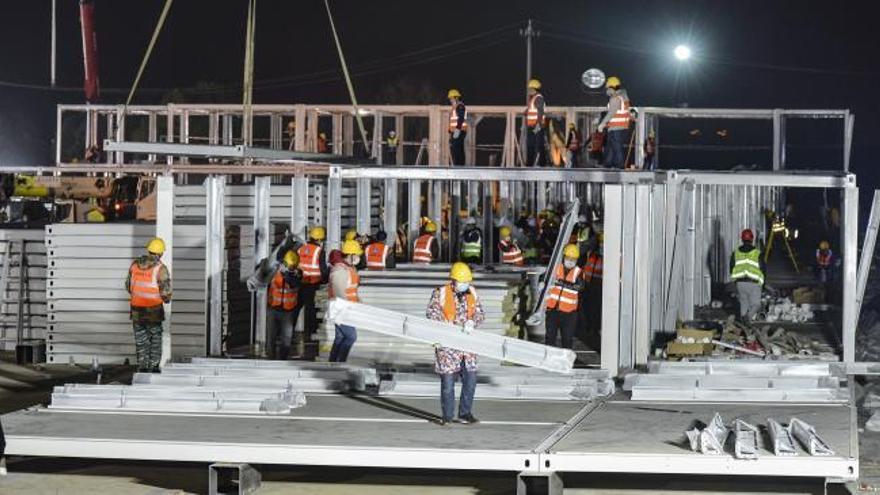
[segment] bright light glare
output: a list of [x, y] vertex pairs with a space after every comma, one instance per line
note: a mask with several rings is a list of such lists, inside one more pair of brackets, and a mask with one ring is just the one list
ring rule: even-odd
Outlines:
[[692, 53], [690, 47], [683, 45], [679, 45], [675, 47], [674, 52], [675, 57], [679, 60], [682, 61], [688, 60], [691, 56]]

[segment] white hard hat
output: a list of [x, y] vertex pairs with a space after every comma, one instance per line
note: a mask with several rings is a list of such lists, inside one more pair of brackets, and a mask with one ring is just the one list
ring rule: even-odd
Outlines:
[[467, 225], [476, 225], [476, 219], [472, 217], [468, 217], [465, 223]]
[[587, 221], [586, 215], [582, 214], [578, 216], [578, 222], [582, 223], [586, 223]]

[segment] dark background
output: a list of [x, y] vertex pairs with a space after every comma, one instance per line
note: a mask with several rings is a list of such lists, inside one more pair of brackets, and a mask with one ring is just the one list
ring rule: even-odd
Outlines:
[[[635, 105], [746, 108], [849, 108], [857, 115], [852, 165], [864, 189], [876, 183], [872, 160], [879, 150], [873, 138], [880, 127], [878, 85], [880, 76], [876, 20], [870, 2], [784, 1], [487, 1], [372, 1], [334, 0], [331, 5], [361, 103], [444, 103], [446, 89], [457, 86], [470, 104], [518, 104], [524, 101], [525, 45], [518, 32], [531, 17], [541, 34], [535, 43], [534, 74], [543, 81], [548, 104], [581, 105], [596, 103], [580, 86], [580, 73], [593, 66], [622, 79]], [[58, 1], [58, 90], [49, 90], [50, 0], [0, 0], [0, 165], [44, 165], [53, 162], [54, 104], [82, 102], [82, 49], [76, 0]], [[166, 101], [240, 102], [247, 0], [178, 0], [173, 7], [134, 102], [155, 103]], [[258, 0], [254, 103], [348, 103], [347, 95], [322, 0]], [[96, 0], [102, 103], [123, 103], [163, 5], [163, 0]], [[768, 166], [769, 123], [674, 122], [661, 129], [664, 166], [723, 168], [738, 164]], [[789, 125], [789, 157], [796, 168], [839, 168], [842, 131], [839, 122], [800, 122]], [[683, 66], [671, 56], [673, 46], [687, 42], [695, 51], [694, 59]], [[717, 151], [682, 152], [679, 145], [719, 146]], [[714, 135], [721, 127], [731, 131], [726, 141]], [[732, 153], [726, 146], [756, 146]], [[690, 129], [700, 129], [701, 137], [689, 137]]]

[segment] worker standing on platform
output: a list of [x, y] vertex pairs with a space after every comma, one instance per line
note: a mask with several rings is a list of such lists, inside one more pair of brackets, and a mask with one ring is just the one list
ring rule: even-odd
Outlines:
[[[344, 258], [342, 262], [334, 264], [330, 274], [330, 286], [328, 296], [332, 299], [336, 297], [352, 302], [359, 302], [358, 289], [360, 279], [356, 268], [364, 251], [361, 246], [356, 240], [348, 240], [343, 243], [342, 252]], [[357, 339], [357, 333], [356, 328], [347, 325], [335, 324], [335, 338], [329, 356], [329, 362], [345, 362], [353, 345]]]
[[449, 124], [448, 128], [451, 160], [453, 166], [461, 166], [465, 165], [465, 150], [464, 145], [466, 134], [468, 129], [466, 105], [461, 101], [461, 93], [455, 88], [449, 90], [447, 96], [451, 104]]
[[482, 231], [477, 225], [476, 219], [471, 216], [466, 219], [465, 223], [465, 227], [461, 237], [460, 256], [461, 260], [467, 263], [482, 263]]
[[383, 158], [383, 163], [388, 164], [397, 164], [397, 151], [399, 144], [399, 139], [395, 130], [391, 129], [388, 133], [386, 139], [385, 146], [386, 156], [384, 160]]
[[365, 250], [366, 266], [368, 270], [377, 270], [392, 269], [396, 267], [396, 260], [392, 248], [386, 244], [387, 235], [384, 231], [380, 230], [374, 235], [375, 240], [366, 246]]
[[327, 153], [329, 152], [326, 133], [322, 132], [318, 136], [316, 146], [316, 151], [319, 153]]
[[435, 236], [437, 228], [435, 223], [431, 220], [426, 220], [422, 227], [420, 236], [413, 242], [412, 263], [431, 263], [439, 257], [439, 246], [435, 239]]
[[[279, 267], [269, 284], [267, 294], [268, 314], [267, 337], [267, 352], [269, 359], [276, 359], [287, 360], [289, 356], [293, 339], [294, 327], [299, 316], [298, 293], [302, 278], [302, 273], [298, 267], [299, 263], [299, 256], [294, 250], [289, 250], [284, 254]], [[280, 343], [276, 341], [280, 338]]]
[[545, 120], [545, 103], [543, 95], [539, 91], [541, 88], [541, 82], [537, 79], [531, 79], [528, 83], [528, 100], [525, 115], [527, 130], [526, 142], [527, 144], [527, 153], [526, 166], [530, 167], [535, 166], [543, 167], [546, 163], [546, 143], [544, 130]]
[[518, 266], [524, 266], [524, 256], [522, 251], [516, 241], [512, 239], [512, 232], [510, 227], [506, 226], [502, 226], [499, 230], [499, 234], [500, 240], [498, 246], [500, 261], [503, 265]]
[[754, 244], [754, 233], [749, 229], [744, 229], [741, 234], [742, 245], [733, 252], [730, 259], [731, 278], [736, 284], [740, 306], [740, 316], [745, 321], [753, 320], [761, 308], [762, 287], [765, 281], [765, 271], [760, 251]]
[[160, 259], [165, 250], [165, 242], [159, 237], [150, 240], [146, 247], [148, 253], [136, 259], [130, 266], [125, 286], [130, 296], [130, 312], [134, 333], [138, 371], [143, 372], [158, 372], [162, 353], [162, 345], [163, 323], [165, 316], [163, 304], [171, 301], [172, 292], [170, 274]]
[[567, 161], [566, 159], [569, 168], [578, 168], [578, 158], [581, 148], [581, 135], [574, 122], [568, 124], [568, 130], [566, 139]]
[[605, 151], [604, 163], [606, 167], [621, 169], [625, 168], [627, 139], [632, 118], [630, 112], [630, 102], [627, 92], [622, 86], [620, 80], [614, 76], [607, 78], [606, 87], [606, 93], [609, 97], [606, 115], [600, 122], [598, 126], [598, 131], [608, 130], [604, 145]]
[[[484, 310], [476, 291], [472, 285], [473, 275], [468, 265], [462, 262], [457, 262], [452, 265], [450, 273], [450, 282], [433, 290], [426, 312], [427, 319], [446, 322], [461, 326], [461, 331], [468, 334], [483, 323], [485, 316]], [[447, 425], [452, 423], [455, 403], [455, 386], [456, 374], [460, 377], [462, 385], [458, 411], [458, 421], [467, 424], [478, 423], [472, 412], [472, 408], [476, 385], [477, 358], [474, 354], [435, 345], [435, 372], [441, 375], [441, 408], [442, 412], [441, 425]]]
[[822, 240], [819, 245], [815, 255], [816, 259], [816, 275], [819, 282], [823, 284], [832, 282], [833, 278], [832, 269], [834, 262], [834, 256], [828, 241]]
[[597, 248], [589, 253], [583, 265], [582, 272], [585, 285], [584, 289], [581, 293], [579, 313], [582, 323], [578, 326], [586, 331], [584, 343], [594, 351], [599, 352], [601, 347], [602, 294], [603, 275], [604, 233], [598, 233], [597, 238]]
[[326, 282], [329, 272], [323, 251], [323, 242], [326, 236], [326, 232], [324, 226], [315, 226], [310, 229], [308, 242], [300, 246], [297, 253], [299, 257], [299, 267], [302, 272], [302, 283], [299, 289], [297, 311], [303, 312], [303, 340], [307, 342], [318, 330], [317, 312], [315, 301], [316, 294], [321, 285]]
[[561, 332], [562, 348], [573, 349], [573, 341], [578, 319], [578, 313], [579, 295], [583, 288], [583, 281], [581, 275], [581, 270], [577, 265], [577, 261], [580, 255], [578, 247], [572, 243], [563, 248], [563, 262], [555, 267], [555, 280], [554, 285], [550, 287], [546, 301], [545, 326], [545, 345], [556, 346], [557, 336]]

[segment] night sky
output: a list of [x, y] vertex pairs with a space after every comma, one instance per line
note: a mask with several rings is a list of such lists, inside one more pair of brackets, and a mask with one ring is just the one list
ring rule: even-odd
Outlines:
[[[853, 166], [864, 187], [874, 182], [872, 159], [880, 151], [874, 138], [880, 128], [878, 85], [880, 81], [880, 44], [871, 2], [784, 1], [528, 1], [370, 1], [336, 0], [331, 3], [361, 103], [444, 103], [446, 89], [457, 86], [470, 104], [520, 104], [524, 101], [525, 47], [518, 31], [530, 17], [541, 34], [535, 44], [534, 74], [542, 79], [548, 104], [581, 105], [589, 103], [578, 78], [587, 67], [598, 67], [622, 79], [635, 105], [674, 106], [685, 101], [693, 107], [848, 108], [857, 114]], [[51, 162], [50, 141], [54, 131], [54, 105], [61, 102], [82, 103], [82, 51], [76, 0], [59, 0], [59, 86], [68, 90], [49, 91], [49, 0], [4, 0], [0, 40], [0, 164], [46, 164]], [[240, 102], [246, 0], [178, 0], [174, 5], [141, 85], [136, 103], [160, 103], [172, 88], [183, 89], [186, 101]], [[348, 99], [322, 0], [258, 0], [255, 103], [348, 103]], [[102, 103], [123, 102], [164, 2], [160, 0], [96, 0]], [[841, 144], [839, 127], [819, 126], [800, 135], [793, 127], [792, 156], [801, 157], [806, 167], [820, 166], [840, 157], [827, 151]], [[690, 43], [696, 56], [684, 67], [670, 55], [677, 43]], [[744, 144], [756, 144], [754, 133], [743, 129]], [[711, 136], [716, 126], [706, 124], [702, 131]], [[7, 83], [29, 85], [33, 88], [13, 87]]]

